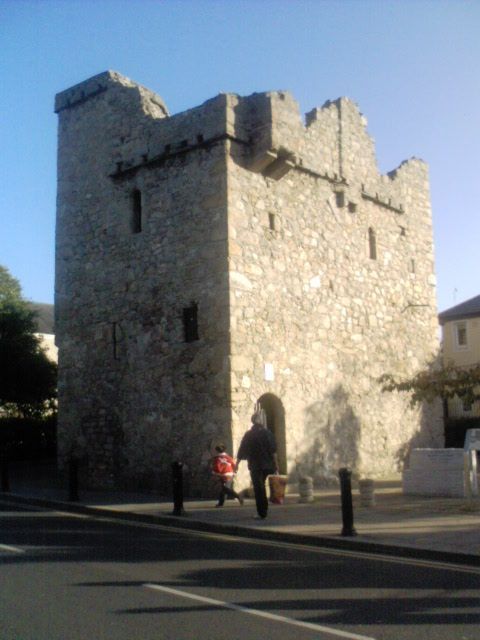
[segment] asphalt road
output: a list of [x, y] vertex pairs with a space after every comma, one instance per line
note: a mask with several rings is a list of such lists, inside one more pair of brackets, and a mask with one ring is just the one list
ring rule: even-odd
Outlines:
[[141, 525], [2, 504], [0, 500], [0, 640], [202, 640], [249, 640], [253, 639], [298, 640], [344, 638], [386, 640], [480, 640], [480, 569], [390, 558], [241, 539], [154, 526]]

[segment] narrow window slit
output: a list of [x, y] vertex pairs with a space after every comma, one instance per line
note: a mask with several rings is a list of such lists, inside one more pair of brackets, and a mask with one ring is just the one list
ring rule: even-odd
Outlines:
[[118, 360], [120, 356], [120, 345], [123, 339], [123, 335], [121, 327], [118, 322], [112, 322], [111, 325], [112, 349], [113, 360]]
[[377, 259], [377, 254], [376, 235], [374, 229], [370, 227], [368, 231], [369, 254], [370, 259], [375, 260]]
[[140, 190], [136, 189], [132, 193], [132, 202], [131, 225], [131, 229], [132, 233], [140, 233], [142, 230], [142, 195]]
[[191, 342], [195, 341], [199, 339], [198, 324], [198, 306], [195, 302], [188, 307], [183, 309], [183, 318], [184, 334], [185, 342]]

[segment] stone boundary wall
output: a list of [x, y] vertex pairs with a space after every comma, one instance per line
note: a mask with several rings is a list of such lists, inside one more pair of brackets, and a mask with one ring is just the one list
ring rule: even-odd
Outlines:
[[448, 448], [450, 449], [415, 449], [410, 453], [409, 467], [403, 471], [403, 492], [408, 495], [431, 495], [453, 497], [466, 497], [466, 486], [464, 468], [464, 453], [463, 449]]

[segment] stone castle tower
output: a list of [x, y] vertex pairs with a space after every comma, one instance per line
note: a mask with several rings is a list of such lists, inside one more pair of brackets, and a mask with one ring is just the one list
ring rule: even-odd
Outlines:
[[352, 101], [342, 98], [308, 112], [304, 125], [292, 95], [282, 91], [244, 96], [222, 94], [191, 110], [171, 116], [161, 97], [110, 70], [56, 95], [55, 109], [59, 116], [58, 191], [56, 255], [56, 332], [59, 351], [59, 455], [62, 462], [72, 453], [82, 454], [91, 486], [169, 486], [171, 461], [184, 460], [191, 493], [199, 492], [209, 475], [205, 467], [211, 445], [222, 440], [234, 454], [257, 402], [264, 408], [268, 425], [276, 434], [282, 471], [308, 473], [319, 479], [336, 476], [339, 466], [350, 465], [358, 474], [379, 477], [399, 469], [410, 445], [441, 446], [441, 427], [437, 412], [410, 408], [407, 398], [381, 392], [377, 377], [386, 372], [410, 375], [431, 358], [438, 348], [432, 232], [427, 166], [414, 158], [386, 176], [378, 174], [373, 142], [366, 131], [366, 121]]

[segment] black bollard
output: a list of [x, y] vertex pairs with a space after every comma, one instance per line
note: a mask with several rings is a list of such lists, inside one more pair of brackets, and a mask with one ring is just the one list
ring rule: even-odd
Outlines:
[[183, 463], [179, 461], [172, 462], [172, 474], [173, 496], [174, 508], [172, 514], [176, 516], [181, 516], [185, 514], [185, 511], [183, 507]]
[[79, 501], [79, 490], [78, 472], [79, 462], [77, 458], [71, 457], [69, 461], [69, 501], [74, 502]]
[[356, 536], [357, 533], [354, 527], [353, 508], [351, 482], [351, 470], [347, 468], [341, 468], [339, 471], [340, 484], [341, 492], [342, 512], [343, 527], [341, 533], [342, 536]]
[[10, 492], [9, 473], [8, 461], [7, 457], [4, 453], [0, 459], [0, 464], [1, 472], [0, 470], [1, 480], [1, 491], [5, 493]]

